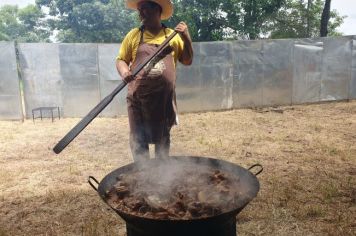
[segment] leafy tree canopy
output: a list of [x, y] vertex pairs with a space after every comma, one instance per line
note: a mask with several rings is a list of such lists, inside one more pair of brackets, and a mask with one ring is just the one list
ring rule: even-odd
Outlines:
[[278, 10], [284, 4], [284, 0], [227, 0], [223, 1], [213, 0], [173, 0], [175, 8], [175, 15], [169, 20], [170, 25], [174, 25], [181, 21], [185, 21], [189, 24], [192, 35], [193, 41], [211, 41], [227, 39], [234, 39], [238, 38], [255, 39], [259, 37], [265, 31], [265, 27]]
[[[254, 39], [259, 37], [261, 33], [264, 33], [264, 27], [283, 4], [285, 0], [227, 0], [223, 1], [217, 0], [173, 0], [175, 12], [172, 18], [166, 23], [172, 28], [182, 20], [188, 23], [192, 37], [194, 41], [212, 41], [228, 39], [233, 39], [238, 37]], [[126, 9], [124, 0], [36, 0], [37, 6], [49, 8], [49, 14], [54, 18], [50, 21], [51, 29], [59, 31], [58, 40], [64, 42], [120, 42], [123, 38], [130, 28], [137, 27], [139, 24], [136, 12]]]
[[49, 10], [49, 14], [53, 18], [48, 22], [52, 30], [57, 30], [58, 32], [57, 39], [62, 42], [95, 42], [106, 43], [121, 42], [128, 30], [137, 25], [137, 18], [133, 12], [126, 9], [123, 0], [36, 0], [36, 4], [42, 8], [47, 7]]
[[[275, 19], [269, 28], [271, 34], [271, 38], [299, 38], [318, 37], [320, 32], [321, 17], [325, 1], [321, 0], [315, 0], [311, 1], [308, 8], [308, 1], [298, 0], [287, 0], [286, 4], [281, 8], [277, 14]], [[333, 36], [338, 35], [342, 35], [336, 30], [343, 22], [345, 16], [341, 16], [334, 10], [330, 12], [330, 19], [328, 27], [329, 35]]]
[[12, 41], [16, 40], [19, 42], [49, 42], [50, 33], [48, 28], [46, 28], [46, 24], [44, 20], [45, 15], [39, 8], [34, 5], [29, 5], [21, 9], [16, 6], [9, 5], [5, 5], [0, 8], [0, 40]]
[[[172, 28], [182, 20], [188, 24], [193, 41], [211, 41], [237, 39], [280, 38], [291, 38], [312, 37], [319, 36], [321, 17], [325, 0], [197, 0], [172, 0], [174, 7], [174, 15], [165, 23]], [[0, 40], [16, 40], [24, 42], [36, 42], [49, 41], [50, 32], [55, 32], [54, 38], [60, 42], [120, 43], [130, 29], [139, 26], [137, 12], [127, 9], [123, 0], [36, 0], [36, 6], [32, 5], [20, 9], [16, 6], [5, 6], [0, 9]], [[344, 18], [335, 11], [331, 11], [328, 26], [329, 35], [339, 35], [337, 29], [342, 23]]]

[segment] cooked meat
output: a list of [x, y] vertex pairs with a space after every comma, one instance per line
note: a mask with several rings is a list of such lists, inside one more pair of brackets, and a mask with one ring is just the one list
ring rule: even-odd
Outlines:
[[190, 168], [186, 166], [179, 171], [173, 172], [169, 176], [152, 168], [137, 170], [121, 175], [116, 178], [118, 182], [110, 189], [106, 195], [106, 201], [114, 208], [125, 213], [147, 218], [160, 219], [183, 219], [185, 220], [209, 217], [230, 211], [236, 208], [236, 204], [241, 194], [239, 191], [239, 177], [225, 171], [208, 168]]

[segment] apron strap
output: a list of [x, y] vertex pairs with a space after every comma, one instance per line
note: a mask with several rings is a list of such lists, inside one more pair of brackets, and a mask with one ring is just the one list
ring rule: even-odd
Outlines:
[[140, 38], [139, 45], [143, 43], [143, 39], [144, 29], [144, 25], [142, 25], [142, 27], [141, 25], [139, 29], [140, 31]]

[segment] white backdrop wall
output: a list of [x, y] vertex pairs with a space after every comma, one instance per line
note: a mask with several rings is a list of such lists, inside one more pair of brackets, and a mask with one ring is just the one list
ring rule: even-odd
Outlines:
[[23, 115], [21, 101], [20, 91], [20, 87], [18, 75], [14, 42], [0, 42], [0, 119], [15, 120], [19, 120], [23, 119]]
[[[215, 110], [234, 108], [285, 105], [352, 99], [356, 99], [356, 36], [327, 38], [271, 40], [213, 42], [194, 43], [194, 60], [192, 65], [188, 67], [179, 64], [177, 68], [177, 83], [176, 87], [179, 112]], [[121, 44], [48, 44], [22, 43], [18, 45], [20, 69], [24, 83], [24, 96], [26, 117], [31, 117], [31, 109], [42, 106], [59, 106], [64, 117], [83, 117], [102, 99], [114, 90], [122, 81], [115, 68], [115, 59]], [[18, 119], [22, 117], [18, 77], [16, 67], [16, 59], [14, 43], [0, 43], [0, 119]], [[112, 117], [126, 114], [126, 90], [125, 88], [99, 116]]]

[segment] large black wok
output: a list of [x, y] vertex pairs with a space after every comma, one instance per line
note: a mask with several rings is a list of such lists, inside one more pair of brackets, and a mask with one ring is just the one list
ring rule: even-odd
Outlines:
[[[241, 197], [238, 201], [237, 207], [228, 212], [223, 213], [215, 216], [201, 219], [185, 220], [162, 220], [140, 217], [135, 215], [131, 215], [119, 210], [110, 207], [126, 221], [128, 236], [191, 236], [201, 235], [218, 236], [236, 236], [236, 216], [257, 194], [259, 190], [259, 182], [256, 176], [263, 171], [262, 166], [258, 164], [251, 166], [248, 170], [238, 165], [221, 160], [211, 158], [192, 156], [173, 156], [163, 159], [151, 159], [144, 163], [145, 167], [155, 168], [162, 163], [169, 164], [179, 162], [193, 163], [214, 168], [220, 170], [235, 174], [240, 180], [240, 185], [243, 193]], [[117, 181], [117, 177], [122, 174], [127, 174], [135, 170], [140, 170], [138, 163], [131, 163], [131, 164], [118, 168], [104, 177], [100, 183], [90, 175], [88, 182], [98, 193], [102, 199], [106, 202], [106, 194], [113, 186]], [[255, 174], [251, 173], [249, 170], [257, 166], [261, 169]]]

